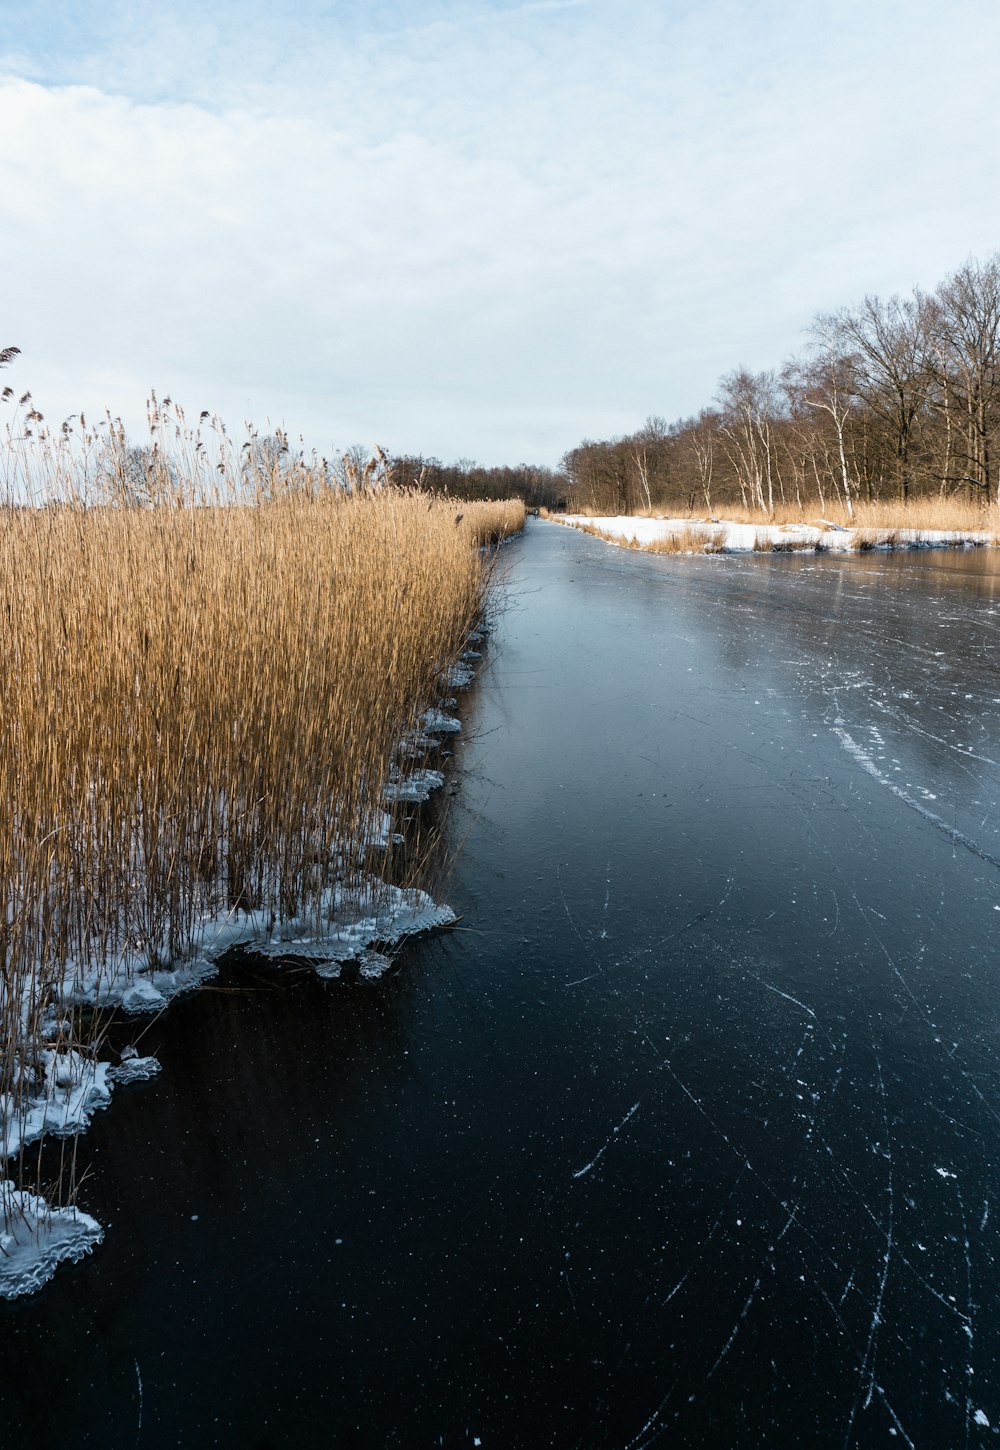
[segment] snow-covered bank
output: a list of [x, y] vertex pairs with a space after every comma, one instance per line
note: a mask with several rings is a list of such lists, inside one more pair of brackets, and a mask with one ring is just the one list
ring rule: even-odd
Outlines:
[[238, 946], [270, 958], [304, 957], [324, 966], [323, 976], [338, 976], [343, 965], [376, 943], [394, 946], [408, 936], [450, 923], [455, 917], [450, 908], [436, 905], [424, 891], [389, 886], [374, 877], [351, 884], [339, 882], [325, 893], [317, 911], [278, 921], [269, 911], [232, 911], [202, 918], [183, 958], [161, 967], [147, 954], [130, 954], [102, 963], [69, 966], [64, 976], [59, 1003], [64, 1006], [118, 1007], [132, 1014], [160, 1011], [174, 996], [196, 988], [217, 974], [219, 957]]
[[[352, 886], [339, 884], [329, 890], [319, 912], [278, 923], [262, 912], [236, 913], [205, 920], [186, 961], [164, 969], [151, 966], [145, 957], [67, 968], [57, 1003], [58, 1011], [81, 1005], [102, 1008], [117, 1007], [130, 1014], [157, 1012], [179, 993], [193, 989], [218, 973], [218, 958], [233, 947], [244, 947], [270, 959], [293, 958], [312, 962], [318, 976], [337, 979], [347, 963], [357, 960], [363, 979], [380, 977], [390, 962], [372, 947], [392, 947], [411, 936], [451, 924], [456, 914], [421, 890], [400, 888], [369, 879]], [[96, 1111], [109, 1107], [114, 1086], [149, 1079], [160, 1071], [156, 1059], [126, 1053], [120, 1065], [87, 1057], [75, 1049], [45, 1048], [36, 1063], [21, 1061], [16, 1074], [16, 1092], [0, 1094], [0, 1160], [15, 1157], [23, 1148], [45, 1136], [72, 1137], [88, 1128]]]
[[[391, 967], [391, 959], [373, 946], [391, 947], [411, 936], [448, 925], [456, 919], [454, 911], [416, 888], [398, 888], [372, 879], [353, 886], [338, 884], [327, 895], [318, 914], [277, 923], [262, 913], [239, 913], [204, 921], [199, 941], [189, 960], [161, 970], [138, 958], [66, 970], [59, 1005], [116, 1006], [129, 1013], [158, 1012], [176, 994], [195, 988], [217, 973], [217, 958], [234, 946], [243, 946], [262, 956], [310, 961], [319, 977], [339, 978], [346, 963], [355, 961], [362, 980], [377, 980]], [[115, 1086], [146, 1080], [160, 1073], [159, 1061], [125, 1051], [120, 1064], [95, 1060], [74, 1049], [46, 1048], [35, 1065], [20, 1063], [14, 1093], [0, 1094], [0, 1161], [15, 1158], [23, 1148], [45, 1136], [69, 1139], [88, 1129], [96, 1112], [109, 1107]], [[78, 1261], [103, 1239], [103, 1230], [95, 1220], [72, 1209], [50, 1207], [44, 1199], [5, 1181], [0, 1188], [0, 1298], [13, 1298], [42, 1288], [63, 1260]]]
[[847, 528], [822, 519], [812, 524], [745, 524], [721, 519], [649, 518], [634, 516], [591, 516], [568, 515], [552, 516], [555, 521], [606, 538], [608, 542], [654, 550], [666, 545], [666, 551], [734, 553], [759, 552], [854, 552], [872, 549], [947, 547], [977, 547], [995, 543], [992, 533], [900, 528]]

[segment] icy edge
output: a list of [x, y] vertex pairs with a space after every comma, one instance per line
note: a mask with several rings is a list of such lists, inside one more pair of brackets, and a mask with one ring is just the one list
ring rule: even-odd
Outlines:
[[103, 1240], [104, 1230], [96, 1220], [74, 1207], [51, 1207], [43, 1198], [24, 1190], [20, 1190], [8, 1179], [0, 1182], [0, 1298], [10, 1300], [35, 1292], [49, 1282], [61, 1262], [78, 1262]]
[[117, 1066], [85, 1057], [74, 1049], [60, 1052], [47, 1048], [41, 1055], [39, 1069], [22, 1064], [17, 1096], [0, 1093], [0, 1160], [16, 1156], [22, 1148], [46, 1136], [72, 1138], [89, 1127], [95, 1113], [109, 1107], [115, 1086], [151, 1079], [159, 1073], [160, 1065], [155, 1057], [130, 1056]]

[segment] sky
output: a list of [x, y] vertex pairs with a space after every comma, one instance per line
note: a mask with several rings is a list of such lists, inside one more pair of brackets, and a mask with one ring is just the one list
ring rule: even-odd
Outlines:
[[279, 425], [323, 454], [358, 443], [449, 459], [553, 464], [578, 441], [635, 430], [649, 414], [682, 417], [711, 402], [720, 376], [735, 366], [772, 367], [803, 345], [811, 316], [863, 297], [932, 287], [967, 258], [1000, 248], [1000, 109], [994, 101], [1000, 13], [996, 0], [699, 0], [439, 0], [264, 3], [0, 2], [0, 343], [23, 350], [1, 381], [30, 390], [47, 419], [108, 409], [140, 434], [148, 390], [262, 429]]

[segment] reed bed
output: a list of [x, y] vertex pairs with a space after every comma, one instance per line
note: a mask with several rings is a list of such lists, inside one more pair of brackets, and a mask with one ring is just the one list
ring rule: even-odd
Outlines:
[[[692, 527], [683, 527], [662, 538], [645, 543], [638, 540], [604, 530], [593, 524], [575, 524], [578, 531], [628, 549], [644, 552], [662, 554], [710, 553], [722, 551], [722, 531], [696, 530]], [[546, 513], [546, 517], [558, 517]]]
[[724, 531], [710, 528], [697, 529], [690, 525], [678, 529], [661, 539], [655, 540], [641, 547], [646, 552], [665, 554], [718, 553], [724, 551]]
[[524, 525], [520, 503], [455, 503], [394, 490], [383, 477], [347, 492], [317, 460], [254, 466], [219, 433], [212, 453], [171, 417], [179, 447], [166, 449], [160, 410], [157, 439], [139, 463], [116, 446], [111, 427], [72, 452], [63, 439], [8, 438], [5, 505], [0, 506], [0, 894], [0, 1156], [6, 1153], [6, 1128], [52, 1070], [92, 1054], [100, 1025], [64, 1004], [68, 975], [113, 974], [126, 959], [138, 973], [185, 958], [204, 920], [254, 911], [275, 922], [304, 917], [329, 926], [331, 888], [381, 869], [367, 849], [400, 738], [419, 734], [420, 711], [437, 703], [447, 671], [465, 648], [488, 582], [491, 546]]
[[[815, 499], [800, 506], [777, 503], [772, 514], [726, 502], [713, 514], [679, 505], [675, 509], [666, 505], [635, 510], [636, 517], [685, 519], [693, 523], [709, 524], [724, 521], [752, 525], [780, 525], [807, 524], [822, 528], [824, 523], [865, 529], [936, 531], [989, 534], [995, 543], [1000, 539], [1000, 505], [971, 502], [967, 499], [934, 495], [915, 498], [905, 502], [895, 500], [880, 502], [855, 501], [850, 517], [842, 501], [827, 500], [823, 510]], [[579, 509], [580, 514], [596, 516], [592, 509]]]

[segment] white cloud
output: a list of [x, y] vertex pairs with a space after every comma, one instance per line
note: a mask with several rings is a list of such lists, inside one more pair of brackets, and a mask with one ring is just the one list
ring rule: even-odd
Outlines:
[[[53, 414], [107, 405], [137, 421], [147, 386], [232, 418], [280, 419], [322, 449], [356, 439], [487, 461], [556, 457], [581, 437], [635, 426], [650, 410], [674, 416], [709, 400], [722, 370], [781, 361], [814, 311], [871, 291], [930, 285], [952, 265], [1000, 244], [1000, 204], [988, 186], [1000, 125], [988, 99], [1000, 14], [988, 0], [839, 5], [712, 1], [696, 6], [584, 4], [365, 6], [336, 27], [307, 5], [290, 21], [263, 5], [251, 10], [109, 7], [41, 51], [6, 57], [0, 93], [0, 262], [5, 278], [0, 339], [23, 347], [17, 376]], [[961, 87], [943, 83], [942, 56]]]

